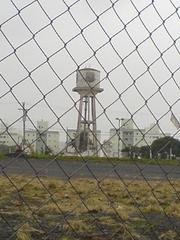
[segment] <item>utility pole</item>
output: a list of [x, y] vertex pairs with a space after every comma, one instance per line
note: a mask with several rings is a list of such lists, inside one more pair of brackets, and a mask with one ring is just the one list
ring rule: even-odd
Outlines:
[[121, 119], [123, 122], [124, 119], [123, 118], [119, 119], [121, 118], [116, 118], [116, 119], [118, 122], [118, 159], [120, 156], [120, 131], [121, 123]]
[[172, 152], [172, 145], [170, 143], [169, 156], [170, 161], [171, 160], [173, 155]]
[[150, 146], [149, 151], [149, 158], [152, 159], [152, 150]]
[[18, 109], [19, 110], [23, 111], [22, 122], [23, 120], [23, 129], [22, 144], [22, 149], [24, 152], [26, 141], [25, 131], [26, 129], [26, 124], [27, 110], [25, 107], [25, 102], [22, 102], [22, 108]]

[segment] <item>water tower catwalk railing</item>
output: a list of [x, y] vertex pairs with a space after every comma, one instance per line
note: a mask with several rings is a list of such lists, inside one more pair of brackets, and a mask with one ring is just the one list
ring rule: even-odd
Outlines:
[[76, 86], [73, 90], [73, 91], [78, 92], [80, 96], [79, 105], [78, 117], [76, 137], [75, 143], [76, 147], [79, 152], [87, 152], [88, 156], [89, 154], [98, 155], [98, 143], [96, 114], [96, 95], [104, 90], [100, 87], [100, 73], [98, 70], [90, 68], [85, 68], [77, 71], [76, 80]]

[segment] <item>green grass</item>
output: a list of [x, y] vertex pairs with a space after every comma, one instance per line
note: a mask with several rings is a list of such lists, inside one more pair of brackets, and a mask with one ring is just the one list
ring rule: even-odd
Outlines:
[[[126, 181], [123, 183], [114, 179], [105, 180], [97, 183], [95, 180], [87, 179], [81, 179], [71, 180], [70, 182], [47, 178], [40, 179], [20, 176], [11, 176], [11, 182], [6, 177], [0, 177], [0, 217], [4, 216], [0, 220], [0, 239], [8, 239], [13, 235], [12, 239], [21, 240], [38, 240], [43, 239], [49, 233], [48, 239], [60, 240], [105, 240], [110, 238], [116, 240], [120, 240], [143, 239], [178, 240], [180, 232], [180, 181], [167, 182], [153, 181], [149, 182], [150, 185], [143, 181]], [[6, 222], [14, 229], [9, 228]]]
[[0, 152], [0, 159], [3, 159], [5, 156], [5, 154]]
[[[165, 165], [176, 166], [180, 166], [180, 160], [174, 159], [169, 160], [167, 159], [148, 159], [144, 158], [140, 159], [136, 158], [130, 159], [132, 158], [110, 158], [106, 157], [88, 156], [73, 156], [55, 155], [51, 155], [40, 153], [34, 153], [31, 155], [27, 155], [26, 158], [31, 158], [35, 159], [46, 160], [54, 159], [65, 161], [81, 161], [83, 160], [91, 162], [99, 163], [103, 163], [110, 162], [124, 164], [122, 163], [133, 164], [136, 162], [136, 163], [154, 165]], [[5, 155], [2, 153], [0, 153], [0, 160], [5, 158]]]
[[37, 153], [27, 157], [38, 159], [46, 160], [55, 158], [59, 160], [70, 161], [68, 160], [80, 161], [84, 160], [92, 162], [102, 163], [110, 161], [117, 163], [124, 163], [133, 164], [134, 162], [143, 164], [158, 165], [158, 164], [163, 165], [172, 165], [176, 166], [180, 165], [180, 160], [172, 159], [171, 160], [165, 159], [148, 159], [142, 158], [144, 159], [132, 158], [134, 159], [126, 158], [114, 158], [100, 157], [86, 156], [80, 157], [82, 156], [66, 156], [62, 155], [58, 156], [49, 155]]

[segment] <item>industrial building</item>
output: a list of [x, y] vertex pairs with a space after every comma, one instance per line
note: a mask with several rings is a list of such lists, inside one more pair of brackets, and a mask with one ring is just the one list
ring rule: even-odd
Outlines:
[[165, 136], [171, 136], [169, 135], [171, 134], [167, 133], [166, 134], [162, 133], [158, 125], [156, 124], [152, 124], [148, 127], [143, 129], [135, 128], [134, 127], [133, 120], [131, 119], [118, 119], [121, 120], [121, 124], [119, 124], [119, 128], [117, 129], [114, 128], [110, 130], [108, 139], [104, 141], [103, 146], [103, 151], [105, 156], [112, 157], [120, 157], [124, 156], [122, 151], [126, 148], [147, 146], [150, 146], [154, 140], [161, 138]]
[[26, 130], [26, 136], [25, 134], [26, 144], [29, 149], [30, 147], [30, 151], [41, 153], [50, 153], [57, 154], [59, 151], [60, 146], [59, 137], [59, 132], [57, 131], [53, 131], [48, 129], [48, 122], [43, 120], [37, 122], [37, 129], [30, 130]]
[[[37, 122], [37, 127], [38, 128], [34, 129], [25, 130], [25, 140], [24, 151], [29, 154], [34, 152], [41, 153], [48, 153], [57, 154], [60, 150], [60, 148], [59, 131], [55, 131], [51, 130], [48, 129], [48, 122], [43, 120]], [[10, 152], [14, 151], [18, 149], [23, 149], [22, 144], [22, 135], [18, 132], [21, 132], [13, 128], [8, 128], [8, 132], [5, 125], [1, 124], [0, 127], [0, 145], [3, 146], [8, 147], [8, 151]]]
[[9, 152], [11, 152], [11, 149], [15, 148], [17, 145], [21, 144], [22, 140], [22, 136], [16, 131], [17, 130], [11, 127], [7, 129], [9, 130], [6, 129], [7, 124], [1, 124], [0, 127], [0, 145], [9, 147]]

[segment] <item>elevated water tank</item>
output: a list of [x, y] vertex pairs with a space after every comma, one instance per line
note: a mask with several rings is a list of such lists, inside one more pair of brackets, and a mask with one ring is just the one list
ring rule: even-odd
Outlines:
[[74, 91], [84, 95], [84, 94], [93, 95], [103, 91], [102, 87], [101, 89], [100, 86], [100, 71], [99, 71], [95, 69], [89, 68], [85, 68], [77, 71], [76, 76], [76, 86], [77, 87], [73, 88], [73, 92]]

